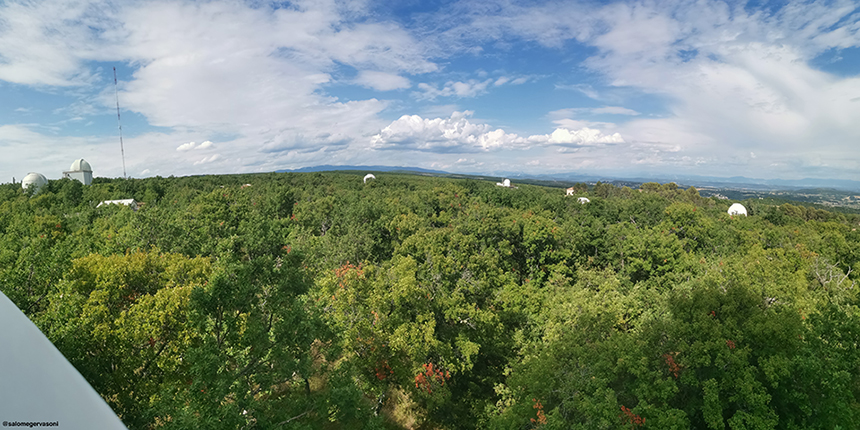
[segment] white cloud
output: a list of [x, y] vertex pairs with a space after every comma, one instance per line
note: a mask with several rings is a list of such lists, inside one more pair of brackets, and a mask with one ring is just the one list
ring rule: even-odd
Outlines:
[[486, 163], [480, 162], [473, 158], [460, 158], [453, 164], [460, 168], [477, 168], [482, 166]]
[[614, 106], [608, 106], [606, 107], [589, 109], [593, 114], [606, 114], [625, 115], [636, 116], [641, 114], [634, 110], [622, 107]]
[[534, 135], [529, 137], [529, 141], [537, 143], [543, 143], [552, 145], [575, 146], [588, 146], [625, 143], [625, 141], [619, 133], [608, 135], [603, 133], [599, 130], [586, 127], [578, 130], [571, 130], [564, 128], [558, 128], [549, 135]]
[[540, 78], [539, 76], [529, 75], [524, 76], [520, 76], [516, 77], [508, 76], [502, 76], [496, 79], [493, 84], [495, 86], [499, 86], [507, 84], [512, 85], [521, 85], [531, 81], [534, 81]]
[[[593, 99], [606, 101], [609, 93], [614, 106], [581, 111], [553, 121], [575, 129], [588, 122], [576, 117], [586, 114], [636, 114], [619, 107], [628, 96], [652, 97], [664, 106], [659, 118], [635, 118], [616, 126], [628, 144], [654, 155], [640, 159], [658, 169], [662, 164], [678, 166], [689, 160], [707, 159], [712, 169], [749, 159], [750, 149], [754, 149], [756, 166], [768, 166], [761, 160], [776, 157], [802, 164], [820, 154], [843, 167], [860, 164], [855, 147], [860, 138], [860, 126], [849, 118], [860, 118], [860, 106], [849, 101], [860, 96], [860, 78], [840, 77], [815, 69], [810, 61], [827, 52], [838, 58], [839, 49], [860, 47], [860, 20], [856, 2], [844, 0], [829, 2], [795, 2], [771, 11], [707, 0], [692, 2], [615, 2], [611, 4], [549, 4], [534, 6], [508, 5], [494, 10], [476, 2], [462, 9], [461, 19], [446, 32], [446, 37], [486, 41], [506, 41], [524, 38], [560, 50], [571, 43], [580, 43], [597, 51], [582, 64], [611, 85], [608, 89], [580, 83], [555, 85], [560, 89], [574, 89]], [[791, 177], [801, 173], [785, 171], [771, 171]], [[610, 153], [603, 160], [612, 165]]]
[[[414, 115], [405, 115], [393, 122], [371, 138], [371, 148], [379, 149], [413, 150], [444, 153], [463, 153], [494, 150], [527, 149], [537, 146], [553, 145], [570, 147], [601, 146], [626, 143], [619, 133], [607, 134], [599, 130], [586, 127], [575, 130], [558, 128], [550, 134], [542, 135], [533, 135], [525, 138], [512, 133], [508, 133], [501, 129], [492, 129], [491, 125], [471, 123], [468, 119], [474, 112], [467, 111], [453, 113], [450, 118], [441, 118], [429, 119]], [[457, 163], [465, 162], [470, 159], [460, 158]]]
[[493, 83], [493, 79], [488, 79], [483, 81], [473, 80], [469, 80], [465, 82], [455, 81], [447, 81], [441, 88], [425, 83], [420, 83], [418, 86], [419, 92], [414, 93], [419, 100], [434, 100], [439, 97], [458, 97], [462, 98], [471, 97], [475, 97], [485, 93], [488, 86]]
[[507, 133], [500, 129], [493, 130], [489, 125], [472, 123], [467, 118], [471, 116], [473, 111], [453, 112], [450, 118], [441, 118], [429, 119], [414, 115], [405, 115], [384, 128], [377, 134], [371, 137], [371, 148], [379, 149], [415, 150], [433, 152], [448, 152], [461, 153], [499, 149], [519, 148], [527, 145], [527, 140], [514, 134]]
[[26, 85], [43, 85], [65, 87], [89, 84], [93, 81], [93, 73], [83, 66], [82, 62], [99, 56], [96, 46], [102, 45], [90, 31], [87, 25], [102, 25], [97, 17], [92, 16], [90, 8], [108, 10], [105, 5], [91, 5], [84, 2], [54, 2], [4, 2], [0, 9], [0, 80]]
[[[439, 97], [449, 97], [470, 98], [485, 94], [490, 86], [497, 87], [505, 85], [521, 85], [528, 82], [540, 79], [540, 76], [534, 75], [525, 75], [523, 76], [501, 76], [495, 79], [491, 78], [479, 80], [472, 79], [465, 81], [449, 81], [440, 87], [434, 84], [422, 83], [418, 85], [418, 92], [412, 93], [418, 100], [434, 100]], [[487, 76], [487, 72], [482, 70], [475, 73], [483, 78]]]
[[204, 149], [211, 147], [214, 144], [210, 141], [205, 141], [199, 144], [193, 142], [189, 142], [181, 145], [176, 148], [176, 150], [181, 152], [186, 151]]
[[222, 158], [219, 154], [213, 154], [212, 156], [206, 157], [203, 158], [198, 161], [194, 162], [194, 165], [197, 165], [211, 163], [218, 160]]
[[[62, 108], [35, 103], [41, 109], [70, 119], [0, 126], [0, 138], [10, 171], [16, 172], [27, 158], [36, 169], [63, 170], [71, 157], [86, 156], [102, 174], [121, 171], [114, 126], [105, 128], [104, 137], [83, 136], [83, 122], [115, 113], [111, 62], [120, 68], [120, 100], [123, 110], [165, 130], [133, 130], [133, 121], [125, 125], [129, 170], [160, 175], [272, 170], [304, 164], [402, 162], [395, 151], [361, 151], [369, 148], [451, 153], [415, 161], [460, 166], [461, 153], [480, 153], [474, 165], [521, 165], [505, 158], [506, 149], [527, 149], [528, 160], [540, 160], [541, 170], [556, 167], [613, 166], [621, 170], [632, 163], [662, 171], [663, 166], [688, 168], [732, 165], [794, 176], [805, 168], [842, 169], [854, 178], [860, 166], [855, 144], [860, 140], [860, 79], [823, 72], [816, 66], [851, 53], [838, 50], [860, 46], [860, 16], [853, 1], [790, 3], [772, 12], [713, 0], [691, 2], [533, 3], [464, 1], [422, 17], [422, 24], [384, 18], [366, 2], [297, 2], [276, 6], [216, 0], [203, 2], [58, 1], [33, 2], [12, 0], [0, 3], [0, 80], [74, 100]], [[495, 89], [551, 77], [558, 79], [557, 89], [572, 89], [592, 99], [581, 105], [581, 94], [569, 93], [572, 108], [550, 112], [548, 134], [518, 135], [455, 112], [478, 106], [475, 98]], [[530, 75], [536, 68], [522, 67], [517, 46], [539, 44], [559, 68], [548, 67], [545, 76]], [[360, 85], [379, 92], [410, 88], [416, 89], [356, 100], [334, 97], [343, 85]], [[457, 68], [464, 55], [499, 61], [507, 69], [465, 70]], [[503, 122], [535, 133], [534, 114], [525, 110], [521, 118], [505, 117]], [[392, 122], [379, 117], [385, 109], [410, 114]], [[218, 144], [206, 150], [200, 136], [217, 139]], [[609, 122], [594, 121], [596, 115], [614, 115]], [[520, 107], [521, 99], [509, 99], [510, 109]], [[32, 158], [35, 152], [49, 154], [42, 161]], [[536, 84], [534, 97], [547, 97]], [[215, 146], [220, 158], [209, 160]], [[74, 128], [72, 138], [60, 135]]]
[[190, 142], [182, 144], [175, 149], [178, 151], [188, 151], [193, 149], [197, 146], [195, 142]]
[[[122, 172], [118, 138], [114, 136], [106, 137], [82, 136], [59, 136], [52, 130], [33, 124], [29, 125], [0, 125], [0, 146], [7, 155], [0, 162], [0, 170], [8, 174], [7, 180], [14, 176], [19, 180], [30, 171], [44, 174], [49, 179], [58, 179], [73, 161], [79, 158], [84, 158], [90, 163], [96, 176], [120, 176]], [[126, 146], [126, 155], [130, 165], [133, 163], [131, 154], [137, 154], [136, 150], [129, 151], [130, 147]], [[44, 132], [38, 130], [43, 128]]]
[[355, 83], [362, 86], [382, 91], [386, 91], [409, 88], [411, 85], [409, 79], [395, 74], [375, 71], [361, 71], [355, 80]]
[[519, 77], [510, 81], [511, 86], [512, 85], [521, 85], [527, 82], [533, 78], [529, 77]]
[[[80, 101], [55, 113], [83, 117], [108, 114], [114, 107], [112, 74], [91, 61], [120, 62], [134, 71], [131, 76], [120, 74], [119, 97], [122, 109], [142, 115], [150, 125], [169, 128], [162, 137], [173, 142], [188, 142], [200, 135], [230, 136], [221, 141], [232, 150], [221, 149], [221, 157], [235, 162], [223, 165], [231, 172], [279, 168], [300, 159], [293, 151], [309, 151], [321, 160], [331, 154], [315, 150], [343, 148], [343, 143], [378, 130], [385, 124], [377, 115], [391, 103], [375, 99], [341, 101], [327, 94], [325, 86], [335, 82], [343, 66], [362, 70], [356, 83], [378, 90], [407, 88], [410, 80], [400, 75], [432, 72], [438, 67], [428, 59], [426, 45], [393, 22], [376, 22], [366, 9], [330, 2], [302, 2], [280, 7], [217, 0], [209, 2], [37, 2], [0, 4], [0, 80], [51, 90], [61, 86]], [[195, 159], [179, 158], [177, 163], [163, 158], [167, 151], [146, 157], [161, 167], [150, 169], [155, 174], [196, 173]], [[207, 148], [202, 144], [168, 148], [179, 152]], [[110, 87], [100, 88], [110, 78]]]

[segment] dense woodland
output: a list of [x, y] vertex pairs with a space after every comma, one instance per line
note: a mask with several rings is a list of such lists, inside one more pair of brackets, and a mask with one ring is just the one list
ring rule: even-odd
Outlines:
[[[701, 197], [695, 189], [649, 183], [637, 189], [578, 185], [576, 197], [566, 197], [562, 189], [523, 185], [515, 190], [480, 181], [386, 174], [363, 185], [361, 172], [246, 175], [135, 179], [97, 179], [90, 187], [68, 179], [53, 181], [32, 197], [15, 184], [0, 185], [0, 290], [31, 318], [108, 403], [130, 429], [424, 428], [583, 429], [760, 429], [855, 428], [860, 420], [860, 284], [859, 217], [795, 205], [746, 201], [749, 217], [731, 217], [725, 212], [732, 202]], [[101, 200], [131, 198], [146, 203], [136, 212], [124, 206], [95, 207]], [[577, 196], [587, 196], [591, 203], [577, 204]]]

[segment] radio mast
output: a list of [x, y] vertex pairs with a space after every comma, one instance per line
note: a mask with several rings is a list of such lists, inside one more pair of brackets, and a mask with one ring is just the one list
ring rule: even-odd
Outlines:
[[117, 113], [118, 125], [120, 142], [121, 146], [122, 161], [123, 169], [123, 178], [127, 178], [126, 171], [124, 156], [124, 149], [122, 137], [122, 129], [121, 124], [120, 111], [118, 99], [117, 79], [116, 74], [116, 69], [117, 68], [113, 67], [114, 80], [115, 84], [115, 90]]

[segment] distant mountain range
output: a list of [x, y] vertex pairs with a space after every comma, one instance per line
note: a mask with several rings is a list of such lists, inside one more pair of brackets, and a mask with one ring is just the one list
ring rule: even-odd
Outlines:
[[[749, 178], [740, 176], [728, 177], [701, 176], [695, 175], [678, 175], [630, 177], [620, 177], [608, 175], [581, 174], [576, 172], [531, 175], [523, 173], [505, 172], [496, 172], [492, 174], [461, 174], [469, 176], [508, 178], [524, 180], [531, 179], [535, 180], [565, 183], [582, 182], [616, 182], [633, 183], [656, 182], [662, 183], [673, 182], [686, 186], [725, 188], [735, 188], [755, 190], [784, 190], [817, 189], [822, 188], [860, 192], [860, 181], [848, 180], [808, 178], [794, 180]], [[404, 166], [380, 166], [320, 165], [291, 170], [280, 170], [276, 172], [311, 172], [334, 171], [405, 172], [440, 175], [462, 175], [449, 172]]]

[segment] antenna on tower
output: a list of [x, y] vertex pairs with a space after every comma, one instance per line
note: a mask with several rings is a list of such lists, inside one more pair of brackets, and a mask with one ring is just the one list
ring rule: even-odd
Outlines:
[[122, 161], [123, 167], [123, 178], [126, 178], [126, 170], [124, 156], [124, 149], [122, 137], [122, 131], [118, 95], [116, 71], [116, 67], [113, 67], [114, 80], [115, 86], [115, 90], [117, 113], [118, 125], [120, 142], [121, 146]]

